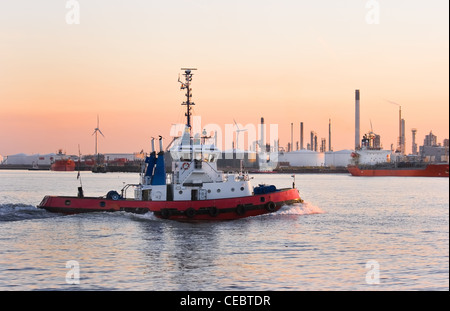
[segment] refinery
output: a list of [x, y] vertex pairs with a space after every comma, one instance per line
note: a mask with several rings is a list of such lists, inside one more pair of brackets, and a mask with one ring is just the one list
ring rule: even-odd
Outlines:
[[[251, 144], [249, 150], [239, 150], [239, 133], [247, 130], [240, 129], [235, 121], [236, 143], [232, 141], [232, 148], [223, 151], [217, 162], [219, 168], [227, 171], [246, 170], [252, 172], [294, 172], [347, 173], [347, 166], [352, 164], [354, 153], [363, 149], [366, 151], [359, 156], [359, 164], [368, 164], [372, 165], [385, 162], [406, 162], [449, 163], [449, 138], [444, 138], [441, 144], [431, 130], [423, 139], [423, 144], [419, 145], [416, 128], [411, 128], [411, 153], [406, 155], [406, 129], [400, 105], [398, 113], [398, 132], [397, 147], [391, 144], [390, 149], [383, 149], [380, 136], [371, 130], [362, 136], [360, 129], [360, 90], [355, 90], [355, 127], [354, 148], [334, 151], [332, 147], [332, 120], [328, 119], [328, 144], [326, 138], [318, 138], [317, 133], [313, 130], [306, 134], [303, 120], [299, 122], [298, 140], [294, 140], [294, 123], [290, 123], [290, 139], [285, 147], [279, 145], [279, 139], [268, 144], [265, 138], [266, 129], [263, 116], [260, 122], [260, 139]], [[27, 155], [23, 153], [11, 155], [0, 155], [0, 169], [17, 169], [40, 170], [71, 171], [78, 170], [98, 172], [140, 172], [146, 156], [144, 151], [129, 153], [98, 153], [98, 133], [103, 134], [100, 129], [97, 116], [97, 126], [94, 131], [95, 139], [95, 153], [91, 155], [68, 155], [60, 149], [56, 153]], [[170, 167], [170, 156], [167, 161]]]

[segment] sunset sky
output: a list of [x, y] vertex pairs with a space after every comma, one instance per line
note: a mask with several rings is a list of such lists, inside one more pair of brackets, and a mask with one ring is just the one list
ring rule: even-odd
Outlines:
[[[164, 136], [169, 143], [171, 124], [184, 122], [184, 94], [177, 81], [182, 67], [196, 67], [193, 86], [194, 115], [202, 116], [202, 123], [232, 124], [234, 119], [241, 124], [258, 124], [262, 116], [268, 124], [277, 124], [281, 146], [286, 146], [290, 139], [290, 123], [294, 122], [294, 142], [299, 140], [299, 123], [303, 121], [306, 143], [312, 130], [328, 141], [328, 119], [332, 122], [332, 146], [335, 151], [354, 148], [354, 91], [361, 89], [361, 134], [369, 131], [372, 123], [373, 131], [381, 136], [383, 147], [387, 149], [398, 140], [398, 103], [406, 123], [406, 151], [411, 153], [411, 128], [417, 128], [417, 143], [422, 146], [424, 136], [432, 130], [441, 143], [449, 134], [449, 0], [420, 1], [416, 0], [324, 0], [314, 1], [292, 0], [174, 0], [170, 1], [136, 0], [78, 0], [79, 8], [79, 24], [73, 23], [71, 0], [16, 0], [0, 2], [0, 155], [4, 156], [18, 153], [52, 153], [61, 148], [69, 154], [78, 154], [78, 144], [83, 154], [94, 154], [95, 142], [92, 135], [99, 115], [101, 129], [105, 136], [99, 139], [99, 153], [149, 151], [151, 137]], [[374, 4], [379, 4], [378, 16]]]

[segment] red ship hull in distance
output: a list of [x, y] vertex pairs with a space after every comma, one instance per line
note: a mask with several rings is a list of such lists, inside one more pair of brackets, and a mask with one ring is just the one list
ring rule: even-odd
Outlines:
[[251, 216], [255, 216], [278, 211], [283, 205], [287, 205], [303, 202], [299, 195], [298, 189], [293, 188], [287, 189], [280, 189], [272, 193], [232, 198], [209, 200], [185, 201], [145, 201], [129, 199], [122, 199], [116, 200], [103, 198], [85, 197], [81, 198], [77, 197], [61, 196], [46, 196], [37, 207], [45, 209], [52, 212], [67, 214], [73, 214], [89, 212], [111, 212], [122, 211], [143, 214], [149, 212], [153, 212], [156, 217], [184, 221], [221, 220], [231, 220]]
[[54, 171], [74, 171], [75, 169], [75, 163], [73, 160], [69, 159], [67, 160], [56, 160], [51, 166], [51, 170]]
[[428, 164], [425, 168], [421, 169], [415, 168], [417, 169], [361, 169], [357, 166], [353, 165], [349, 165], [347, 168], [351, 175], [356, 176], [392, 176], [415, 177], [449, 177], [449, 164]]

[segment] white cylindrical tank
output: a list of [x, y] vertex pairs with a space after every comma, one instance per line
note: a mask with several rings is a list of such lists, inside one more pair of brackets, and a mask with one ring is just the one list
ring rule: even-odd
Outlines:
[[23, 153], [19, 153], [21, 154], [9, 155], [8, 155], [4, 161], [4, 164], [9, 165], [31, 165], [35, 164], [40, 165], [49, 165], [52, 163], [55, 158], [55, 154], [39, 155], [41, 154], [27, 155]]
[[351, 155], [353, 151], [351, 150], [339, 150], [341, 151], [331, 152], [326, 152], [325, 155], [325, 166], [330, 167], [347, 167], [347, 165], [351, 164], [351, 159], [352, 159]]
[[32, 162], [33, 161], [29, 159], [29, 156], [23, 153], [19, 153], [21, 154], [9, 155], [8, 155], [6, 159], [5, 164], [12, 165], [20, 165], [31, 164]]
[[316, 167], [325, 165], [324, 157], [324, 153], [317, 152], [308, 150], [298, 150], [296, 151], [290, 152], [279, 155], [279, 162], [288, 162], [290, 166], [299, 167]]

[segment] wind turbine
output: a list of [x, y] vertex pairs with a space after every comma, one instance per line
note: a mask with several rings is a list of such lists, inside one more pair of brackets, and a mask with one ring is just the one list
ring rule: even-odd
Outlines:
[[98, 158], [98, 133], [99, 133], [104, 137], [105, 137], [101, 131], [99, 127], [99, 117], [97, 114], [97, 126], [94, 130], [93, 134], [92, 135], [96, 134], [95, 135], [95, 153], [97, 156]]
[[240, 129], [238, 125], [234, 119], [233, 118], [236, 128], [236, 149], [240, 148], [239, 147], [239, 134], [240, 132], [244, 132], [248, 130], [246, 129]]

